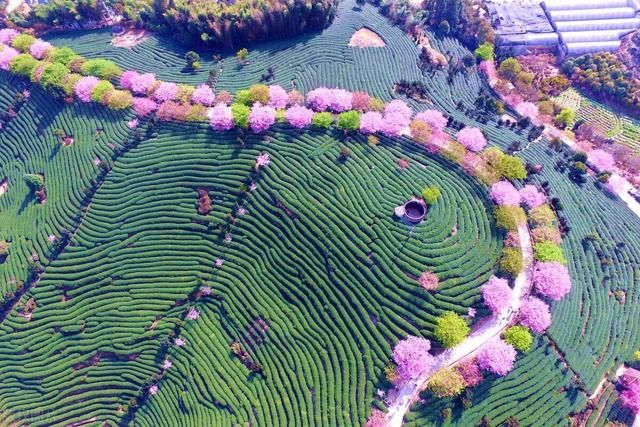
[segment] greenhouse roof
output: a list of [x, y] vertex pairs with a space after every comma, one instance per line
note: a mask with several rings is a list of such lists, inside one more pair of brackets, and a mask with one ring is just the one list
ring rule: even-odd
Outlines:
[[554, 31], [544, 12], [539, 1], [531, 0], [488, 0], [486, 4], [496, 31], [500, 35], [532, 33], [550, 33]]

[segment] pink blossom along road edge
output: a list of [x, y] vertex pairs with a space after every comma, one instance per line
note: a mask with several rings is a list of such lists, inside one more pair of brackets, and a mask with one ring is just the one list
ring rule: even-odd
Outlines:
[[466, 340], [454, 347], [449, 349], [434, 357], [435, 361], [433, 368], [421, 376], [406, 383], [399, 389], [396, 397], [387, 410], [386, 423], [388, 427], [400, 427], [406, 414], [413, 403], [419, 399], [419, 395], [426, 387], [431, 374], [443, 368], [453, 367], [464, 358], [478, 351], [483, 345], [501, 334], [506, 328], [515, 323], [522, 301], [531, 292], [533, 254], [530, 231], [526, 224], [520, 224], [517, 229], [523, 256], [524, 269], [516, 278], [511, 300], [509, 306], [485, 323], [478, 329], [468, 336]]

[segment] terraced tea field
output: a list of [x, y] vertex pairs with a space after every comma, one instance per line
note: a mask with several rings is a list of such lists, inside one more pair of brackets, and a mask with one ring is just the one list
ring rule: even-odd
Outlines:
[[615, 142], [626, 145], [636, 150], [640, 150], [640, 122], [632, 118], [610, 110], [607, 106], [584, 96], [574, 89], [568, 89], [556, 98], [557, 103], [564, 107], [573, 109], [576, 113], [577, 120], [584, 120], [590, 123], [597, 124], [602, 130], [606, 137], [613, 139]]
[[[487, 211], [484, 190], [463, 173], [398, 141], [370, 149], [362, 139], [346, 144], [353, 154], [346, 163], [337, 162], [339, 143], [332, 135], [319, 133], [298, 136], [292, 131], [271, 135], [269, 144], [250, 137], [245, 148], [235, 146], [235, 135], [217, 136], [208, 130], [172, 125], [119, 158], [93, 199], [70, 247], [47, 267], [38, 284], [26, 297], [38, 305], [29, 322], [14, 313], [3, 321], [0, 399], [18, 411], [26, 411], [36, 404], [50, 415], [49, 422], [62, 424], [95, 416], [119, 423], [118, 412], [159, 369], [166, 349], [161, 346], [175, 330], [188, 344], [167, 352], [174, 365], [141, 418], [169, 417], [180, 400], [194, 409], [192, 425], [272, 420], [344, 424], [350, 418], [364, 420], [370, 400], [393, 341], [409, 333], [431, 334], [435, 314], [452, 309], [463, 313], [478, 300], [479, 286], [491, 273], [502, 244]], [[437, 182], [443, 187], [443, 201], [432, 210], [426, 223], [414, 228], [393, 219], [393, 208], [426, 186]], [[295, 401], [297, 395], [317, 389], [315, 409], [305, 414], [291, 407], [279, 414], [251, 407], [258, 401]], [[202, 317], [196, 321], [182, 321], [186, 296], [203, 286], [211, 286], [212, 295], [196, 302]], [[228, 353], [232, 341], [238, 341], [263, 368], [263, 374], [254, 376]], [[432, 297], [420, 289], [412, 278], [429, 268], [441, 275], [443, 291]], [[272, 164], [257, 177], [255, 192], [243, 191], [252, 179], [254, 158], [262, 151], [270, 152]], [[197, 188], [205, 188], [213, 198], [213, 210], [208, 216], [196, 211]], [[413, 166], [400, 172], [396, 161], [409, 154]], [[224, 390], [241, 390], [245, 399], [239, 400]], [[255, 343], [256, 321], [265, 323]], [[362, 391], [352, 405], [354, 387]], [[217, 257], [225, 261], [219, 269], [214, 266]], [[325, 374], [319, 376], [317, 366], [325, 366]]]

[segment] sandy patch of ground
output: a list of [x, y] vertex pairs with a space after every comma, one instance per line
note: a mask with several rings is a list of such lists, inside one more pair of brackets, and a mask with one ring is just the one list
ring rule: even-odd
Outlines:
[[354, 33], [351, 38], [348, 45], [350, 47], [357, 47], [361, 48], [372, 47], [384, 47], [385, 43], [383, 39], [377, 34], [373, 31], [367, 28], [362, 28]]
[[25, 12], [29, 13], [30, 7], [23, 1], [25, 0], [9, 0], [6, 9], [6, 13], [8, 14], [15, 11], [21, 12], [25, 13]]
[[145, 41], [149, 37], [149, 33], [144, 30], [137, 29], [135, 30], [130, 30], [121, 35], [113, 37], [111, 44], [118, 47], [130, 48]]
[[4, 195], [8, 190], [9, 189], [9, 185], [8, 180], [2, 180], [4, 181], [0, 181], [0, 196]]

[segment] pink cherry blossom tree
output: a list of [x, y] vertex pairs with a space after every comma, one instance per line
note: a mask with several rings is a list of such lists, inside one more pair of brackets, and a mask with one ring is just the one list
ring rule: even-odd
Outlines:
[[433, 356], [429, 353], [431, 346], [430, 341], [424, 338], [413, 336], [408, 336], [407, 338], [398, 342], [393, 351], [393, 361], [398, 365], [397, 372], [400, 380], [404, 381], [416, 378], [427, 373], [433, 368], [434, 360]]
[[429, 291], [436, 290], [439, 284], [439, 280], [438, 276], [434, 273], [430, 271], [425, 271], [419, 276], [418, 281], [419, 284], [424, 290]]
[[613, 169], [615, 162], [613, 156], [609, 153], [603, 150], [599, 149], [595, 149], [587, 153], [587, 158], [589, 165], [593, 167], [596, 171], [601, 172], [609, 171]]
[[152, 73], [144, 73], [136, 76], [132, 76], [131, 81], [131, 90], [136, 94], [142, 95], [146, 95], [147, 93], [156, 82], [155, 75]]
[[542, 205], [547, 202], [547, 198], [544, 193], [538, 190], [538, 189], [535, 185], [527, 184], [519, 191], [520, 196], [521, 200], [528, 209], [534, 209]]
[[214, 92], [208, 85], [202, 84], [195, 88], [191, 96], [192, 103], [200, 104], [208, 107], [209, 106], [213, 105], [215, 98]]
[[461, 362], [456, 368], [458, 372], [462, 377], [467, 385], [467, 386], [472, 387], [476, 386], [483, 380], [483, 376], [482, 372], [475, 359], [468, 359]]
[[371, 97], [365, 92], [358, 91], [353, 93], [352, 98], [352, 108], [359, 111], [364, 112], [368, 111], [369, 107], [369, 104]]
[[10, 45], [14, 38], [18, 36], [20, 34], [17, 30], [9, 28], [4, 28], [0, 30], [0, 43], [2, 43], [6, 45]]
[[77, 97], [83, 102], [87, 103], [92, 101], [91, 94], [94, 88], [100, 81], [100, 79], [94, 76], [87, 76], [79, 79], [74, 88], [74, 92]]
[[335, 112], [338, 113], [350, 110], [352, 107], [352, 98], [353, 96], [351, 92], [341, 89], [331, 89], [331, 98], [329, 106], [330, 109]]
[[483, 296], [484, 302], [491, 311], [494, 316], [511, 305], [510, 304], [513, 292], [506, 279], [502, 279], [492, 276], [481, 288], [481, 292]]
[[133, 97], [133, 108], [138, 116], [143, 117], [157, 110], [158, 108], [158, 104], [152, 100], [147, 98], [139, 97]]
[[474, 152], [478, 152], [482, 150], [487, 144], [487, 140], [482, 132], [479, 128], [471, 127], [466, 127], [458, 132], [457, 139], [465, 148]]
[[160, 102], [173, 101], [176, 97], [178, 93], [178, 88], [176, 84], [171, 82], [162, 82], [156, 89], [153, 95], [156, 101]]
[[570, 275], [566, 267], [558, 262], [540, 262], [535, 264], [533, 275], [533, 283], [536, 291], [542, 295], [554, 301], [558, 301], [567, 295], [571, 289], [571, 280]]
[[360, 132], [364, 134], [371, 134], [379, 131], [382, 127], [383, 117], [381, 113], [377, 112], [366, 112], [361, 115], [360, 120]]
[[0, 53], [0, 69], [8, 71], [10, 70], [10, 61], [20, 53], [16, 49], [6, 46]]
[[413, 113], [411, 109], [404, 101], [400, 100], [394, 100], [386, 105], [384, 112], [385, 116], [390, 115], [398, 115], [403, 118], [408, 125], [412, 117]]
[[626, 389], [624, 389], [620, 395], [623, 405], [631, 410], [636, 416], [640, 411], [640, 382], [635, 381], [631, 383]]
[[132, 89], [133, 81], [134, 79], [139, 77], [139, 73], [135, 72], [137, 71], [128, 70], [126, 71], [125, 71], [121, 74], [119, 82], [120, 82], [120, 86], [124, 89], [130, 90]]
[[333, 95], [331, 90], [325, 87], [321, 87], [313, 90], [307, 93], [307, 103], [309, 107], [315, 111], [321, 112], [327, 110], [331, 104]]
[[37, 59], [44, 59], [48, 52], [52, 49], [52, 45], [45, 41], [40, 39], [36, 39], [32, 44], [29, 49], [30, 54]]
[[313, 111], [307, 108], [300, 105], [294, 105], [285, 111], [285, 118], [287, 122], [291, 124], [294, 128], [300, 129], [304, 128], [310, 125], [313, 117]]
[[386, 418], [385, 413], [378, 409], [374, 408], [371, 413], [364, 427], [386, 427]]
[[477, 361], [480, 368], [498, 375], [503, 376], [507, 375], [513, 368], [516, 356], [516, 352], [515, 348], [501, 339], [498, 338], [486, 343], [479, 351], [477, 355]]
[[504, 180], [496, 183], [492, 185], [490, 191], [489, 195], [492, 200], [497, 204], [503, 206], [519, 206], [521, 199], [520, 194], [516, 188], [509, 182]]
[[439, 111], [435, 110], [426, 110], [426, 111], [418, 113], [415, 118], [416, 120], [420, 120], [428, 124], [434, 132], [441, 132], [445, 129], [447, 124], [447, 120], [445, 116]]
[[268, 106], [264, 106], [259, 103], [253, 105], [250, 113], [249, 118], [250, 127], [254, 133], [259, 133], [263, 132], [271, 127], [275, 123], [276, 113], [275, 108]]
[[286, 91], [282, 87], [278, 85], [270, 85], [269, 88], [269, 99], [268, 104], [269, 106], [277, 109], [281, 109], [286, 107], [288, 103], [288, 95]]
[[535, 297], [530, 296], [524, 299], [521, 306], [519, 316], [519, 322], [520, 324], [529, 328], [535, 333], [542, 333], [547, 330], [551, 323], [551, 316], [549, 306], [543, 301]]
[[534, 103], [530, 102], [521, 102], [516, 105], [515, 110], [521, 115], [528, 118], [533, 119], [537, 119], [539, 112], [538, 107]]
[[211, 109], [209, 113], [210, 125], [214, 130], [218, 131], [231, 130], [234, 126], [233, 117], [232, 113], [231, 108], [224, 103], [221, 102]]

